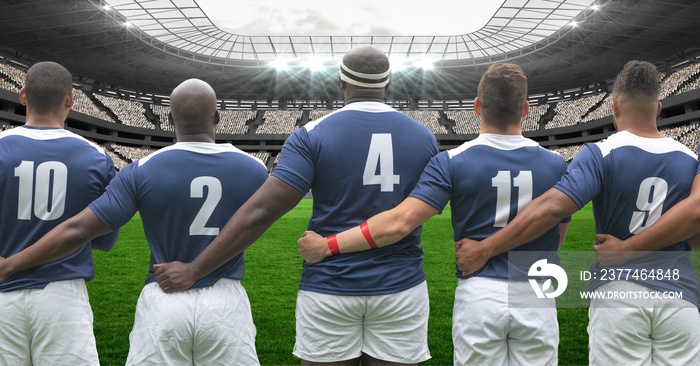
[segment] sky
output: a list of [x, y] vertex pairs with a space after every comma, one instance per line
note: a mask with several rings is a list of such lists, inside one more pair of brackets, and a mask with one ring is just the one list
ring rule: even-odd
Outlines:
[[448, 36], [464, 34], [481, 29], [502, 5], [504, 1], [498, 0], [433, 0], [415, 5], [416, 1], [398, 0], [267, 0], [246, 1], [196, 0], [210, 20], [221, 29], [240, 35], [275, 35], [302, 36], [393, 35], [444, 35]]

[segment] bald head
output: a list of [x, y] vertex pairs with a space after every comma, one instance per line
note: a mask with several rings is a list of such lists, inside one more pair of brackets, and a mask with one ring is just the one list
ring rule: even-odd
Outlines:
[[381, 50], [369, 45], [364, 45], [352, 49], [345, 54], [342, 61], [344, 65], [355, 72], [367, 74], [381, 74], [387, 72], [389, 69], [389, 59]]
[[372, 46], [365, 45], [354, 48], [346, 53], [343, 58], [340, 69], [340, 85], [343, 92], [346, 103], [369, 100], [383, 100], [389, 81], [389, 59], [382, 51]]
[[199, 133], [212, 128], [218, 121], [217, 101], [216, 94], [212, 87], [207, 83], [198, 79], [188, 79], [176, 87], [172, 92], [170, 98], [172, 123], [176, 124], [176, 130], [183, 132], [189, 131]]

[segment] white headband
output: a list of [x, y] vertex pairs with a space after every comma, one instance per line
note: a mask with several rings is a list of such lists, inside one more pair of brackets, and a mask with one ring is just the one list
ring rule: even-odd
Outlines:
[[383, 88], [388, 84], [390, 71], [388, 70], [385, 72], [377, 74], [370, 74], [357, 72], [350, 69], [341, 61], [340, 68], [340, 79], [350, 84], [367, 88]]

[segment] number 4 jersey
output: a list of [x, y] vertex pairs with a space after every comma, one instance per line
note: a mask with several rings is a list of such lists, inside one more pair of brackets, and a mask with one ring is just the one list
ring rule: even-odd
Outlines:
[[[178, 142], [131, 164], [120, 171], [102, 196], [89, 206], [108, 227], [115, 229], [125, 224], [139, 211], [147, 241], [151, 251], [151, 262], [148, 270], [147, 283], [155, 281], [153, 264], [174, 261], [191, 262], [207, 247], [235, 212], [267, 179], [267, 169], [261, 161], [228, 144], [189, 142]], [[204, 287], [212, 285], [221, 278], [240, 279], [244, 276], [243, 253], [233, 259], [196, 283], [193, 287]]]
[[[102, 148], [73, 133], [61, 128], [22, 126], [0, 133], [0, 256], [8, 257], [31, 245], [54, 227], [83, 210], [87, 205], [102, 194], [115, 173], [113, 162]], [[89, 280], [95, 277], [90, 245], [86, 245], [67, 257], [17, 274], [7, 282], [0, 284], [0, 291], [11, 291], [29, 288], [44, 288], [49, 282], [81, 278]]]
[[[356, 102], [296, 130], [284, 144], [280, 160], [272, 175], [303, 193], [313, 192], [313, 210], [308, 228], [324, 236], [335, 234], [358, 225], [377, 213], [393, 208], [408, 196], [429, 159], [438, 152], [435, 137], [425, 126], [382, 103], [376, 102]], [[315, 264], [304, 263], [299, 289], [338, 295], [373, 295], [394, 293], [416, 286], [426, 279], [421, 265], [423, 256], [419, 228], [394, 245], [362, 252], [337, 255]]]
[[[605, 140], [585, 145], [573, 160], [561, 182], [554, 187], [568, 195], [580, 208], [592, 200], [596, 232], [610, 234], [624, 240], [652, 225], [663, 213], [689, 195], [698, 167], [696, 154], [675, 140], [668, 138], [644, 138], [624, 131], [612, 135]], [[683, 298], [697, 305], [698, 282], [690, 264], [689, 253], [690, 248], [685, 241], [666, 247], [664, 251], [677, 251], [679, 255], [643, 259], [626, 265], [633, 274], [636, 268], [644, 271], [671, 270], [676, 268], [682, 271], [680, 279], [662, 280], [655, 278], [628, 278], [655, 290], [664, 291], [683, 291]], [[588, 291], [594, 290], [606, 282], [598, 276], [589, 282]], [[592, 272], [601, 269], [597, 262], [591, 267]]]

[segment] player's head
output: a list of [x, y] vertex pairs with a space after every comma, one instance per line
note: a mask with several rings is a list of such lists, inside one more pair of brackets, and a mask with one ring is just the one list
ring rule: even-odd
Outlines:
[[661, 107], [659, 102], [660, 90], [660, 74], [654, 65], [648, 62], [635, 60], [626, 63], [622, 70], [616, 77], [613, 89], [613, 115], [618, 118], [620, 113], [625, 114], [638, 114], [656, 117], [660, 111]]
[[187, 135], [201, 135], [207, 140], [213, 140], [214, 136], [215, 126], [219, 121], [219, 113], [217, 107], [217, 101], [216, 94], [212, 87], [207, 83], [199, 79], [188, 79], [177, 86], [172, 92], [170, 98], [170, 112], [168, 116], [169, 122], [175, 125], [178, 142], [182, 139], [189, 139]]
[[387, 90], [389, 82], [389, 59], [382, 51], [372, 46], [364, 45], [352, 49], [345, 54], [341, 62], [340, 69], [340, 86], [347, 103], [352, 99], [374, 99], [378, 98], [383, 99], [385, 91]]
[[70, 73], [62, 66], [54, 62], [39, 62], [30, 67], [26, 75], [25, 84], [20, 93], [20, 101], [27, 106], [27, 111], [28, 115], [42, 115], [67, 114], [72, 106], [72, 78]]
[[520, 127], [521, 120], [527, 113], [529, 105], [527, 101], [528, 84], [526, 75], [520, 67], [511, 63], [497, 63], [490, 66], [482, 77], [478, 85], [475, 103], [475, 111], [482, 116], [482, 123], [492, 126], [500, 130], [505, 130], [514, 126]]

